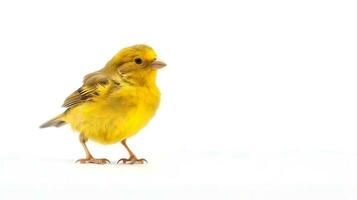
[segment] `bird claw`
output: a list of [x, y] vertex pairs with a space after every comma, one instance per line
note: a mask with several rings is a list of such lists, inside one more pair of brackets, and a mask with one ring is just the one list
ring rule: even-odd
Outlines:
[[74, 163], [86, 164], [90, 163], [97, 164], [108, 164], [111, 162], [108, 159], [104, 158], [97, 159], [93, 158], [82, 158], [84, 159], [79, 159]]
[[127, 159], [128, 158], [123, 158], [119, 160], [118, 160], [117, 164], [121, 163], [122, 162], [124, 164], [141, 164], [148, 163], [148, 161], [147, 160], [142, 158], [143, 159], [138, 159], [134, 157], [135, 158], [131, 158]]

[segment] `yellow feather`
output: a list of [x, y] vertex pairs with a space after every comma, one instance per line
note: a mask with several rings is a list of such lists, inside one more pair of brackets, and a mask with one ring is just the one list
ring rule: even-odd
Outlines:
[[108, 94], [113, 83], [98, 86], [97, 90], [100, 94], [98, 97], [93, 99], [93, 101], [84, 103], [69, 110], [63, 118], [63, 120], [69, 123], [73, 129], [81, 133], [87, 138], [102, 144], [112, 144], [123, 140], [135, 134], [148, 123], [155, 113], [158, 107], [160, 99], [160, 93], [155, 82], [157, 70], [152, 70], [146, 74], [144, 85], [125, 85]]

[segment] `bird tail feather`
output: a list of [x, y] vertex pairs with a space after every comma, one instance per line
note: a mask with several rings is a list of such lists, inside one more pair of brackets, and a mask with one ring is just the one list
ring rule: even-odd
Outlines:
[[63, 119], [64, 114], [61, 114], [52, 119], [44, 123], [39, 127], [41, 128], [45, 128], [53, 126], [55, 127], [59, 127], [65, 125], [66, 123]]

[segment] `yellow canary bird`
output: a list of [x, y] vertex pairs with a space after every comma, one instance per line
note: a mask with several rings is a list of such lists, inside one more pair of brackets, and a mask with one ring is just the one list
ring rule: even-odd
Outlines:
[[83, 84], [80, 88], [67, 97], [63, 105], [67, 110], [61, 114], [41, 125], [40, 128], [51, 127], [49, 126], [59, 127], [67, 123], [76, 131], [80, 133], [79, 138], [87, 157], [78, 160], [76, 162], [102, 164], [109, 163], [109, 160], [104, 158], [99, 159], [93, 158], [86, 145], [86, 141], [91, 140], [103, 144], [113, 144], [119, 142], [125, 147], [129, 154], [129, 158], [120, 159], [117, 163], [141, 164], [147, 161], [144, 159], [138, 159], [126, 144], [126, 139], [134, 135], [147, 124], [154, 115], [159, 105], [160, 99], [160, 92], [156, 84], [157, 70], [167, 65], [158, 59], [154, 50], [150, 47], [146, 45], [135, 45], [123, 49], [116, 54], [102, 69], [89, 74], [84, 77]]

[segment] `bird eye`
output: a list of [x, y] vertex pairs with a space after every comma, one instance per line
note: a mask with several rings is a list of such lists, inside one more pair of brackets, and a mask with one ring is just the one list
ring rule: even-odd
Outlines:
[[141, 58], [135, 58], [134, 61], [136, 64], [141, 65], [143, 62]]

